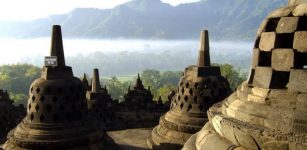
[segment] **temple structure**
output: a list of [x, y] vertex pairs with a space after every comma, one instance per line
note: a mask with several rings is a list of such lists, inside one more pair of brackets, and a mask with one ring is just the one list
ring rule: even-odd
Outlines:
[[180, 79], [176, 93], [170, 93], [170, 97], [172, 98], [170, 109], [166, 114], [161, 117], [159, 125], [154, 128], [151, 135], [147, 141], [149, 148], [156, 149], [180, 149], [189, 138], [193, 134], [199, 131], [208, 120], [206, 112], [209, 107], [227, 97], [231, 91], [227, 80], [221, 76], [220, 68], [216, 66], [211, 66], [209, 50], [209, 42], [208, 31], [206, 30], [201, 32], [200, 48], [197, 65], [193, 65], [186, 68], [184, 74]]
[[101, 124], [101, 127], [106, 129], [107, 130], [115, 130], [124, 129], [125, 127], [124, 123], [118, 119], [113, 110], [113, 101], [106, 88], [102, 88], [100, 82], [98, 69], [94, 69], [93, 74], [92, 82], [91, 86], [92, 85], [91, 89], [86, 92], [86, 96], [89, 110], [90, 114], [94, 116]]
[[5, 91], [1, 89], [0, 92], [0, 120], [1, 118], [0, 125], [0, 143], [1, 143], [5, 142], [7, 133], [17, 125], [22, 119], [25, 115], [25, 108], [21, 105], [17, 106], [17, 107], [13, 105], [13, 99], [12, 101], [9, 97], [9, 94]]
[[54, 25], [52, 32], [51, 48], [50, 57], [55, 58], [55, 62], [48, 62], [43, 68], [41, 77], [34, 81], [31, 85], [29, 92], [29, 97], [27, 107], [27, 115], [15, 129], [11, 130], [8, 135], [8, 139], [3, 147], [6, 150], [52, 150], [56, 149], [91, 150], [111, 149], [112, 141], [108, 141], [105, 132], [100, 129], [99, 125], [94, 118], [89, 115], [85, 95], [85, 89], [81, 81], [73, 75], [71, 67], [65, 65], [65, 61], [62, 40], [61, 27], [58, 25]]
[[114, 106], [113, 110], [114, 108], [116, 114], [125, 124], [127, 128], [135, 128], [152, 127], [159, 122], [159, 117], [167, 111], [167, 106], [163, 104], [159, 103], [159, 104], [155, 101], [153, 100], [153, 96], [151, 92], [149, 87], [145, 89], [139, 74], [138, 75], [134, 86], [132, 90], [129, 85], [127, 93], [124, 96], [125, 101], [122, 102]]
[[307, 72], [306, 68], [307, 64], [307, 0], [290, 0], [288, 6], [280, 8], [270, 13], [260, 26], [258, 31], [253, 53], [252, 65], [249, 79], [237, 88], [237, 91], [223, 101], [211, 107], [208, 112], [209, 122], [203, 127], [201, 131], [191, 137], [184, 147], [185, 150], [227, 150], [231, 149], [250, 150], [256, 149], [271, 150], [300, 150], [307, 149]]

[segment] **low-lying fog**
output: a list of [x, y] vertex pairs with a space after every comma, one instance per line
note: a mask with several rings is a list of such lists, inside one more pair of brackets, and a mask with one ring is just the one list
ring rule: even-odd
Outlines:
[[[99, 67], [103, 69], [109, 69], [105, 66], [111, 65], [115, 63], [119, 65], [129, 65], [132, 67], [140, 68], [133, 71], [124, 71], [123, 74], [132, 73], [135, 71], [141, 71], [138, 69], [151, 69], [172, 70], [176, 69], [182, 70], [188, 65], [194, 64], [196, 60], [199, 44], [199, 40], [134, 40], [116, 39], [112, 40], [100, 39], [96, 40], [90, 39], [63, 39], [65, 54], [67, 61], [67, 65], [78, 68], [73, 70], [79, 75], [80, 73], [90, 71], [93, 67]], [[0, 48], [1, 52], [0, 59], [0, 65], [5, 64], [27, 63], [41, 66], [43, 63], [43, 56], [48, 56], [50, 47], [50, 38], [37, 38], [33, 39], [0, 39]], [[249, 67], [249, 61], [253, 46], [254, 43], [233, 41], [210, 41], [211, 61], [215, 63], [229, 63], [238, 68], [246, 70], [246, 66]], [[109, 71], [105, 70], [106, 74], [114, 75], [118, 74], [113, 71]]]

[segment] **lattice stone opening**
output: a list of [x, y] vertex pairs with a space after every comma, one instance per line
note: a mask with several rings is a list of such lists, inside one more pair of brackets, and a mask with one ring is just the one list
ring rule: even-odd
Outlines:
[[181, 111], [182, 110], [184, 105], [183, 102], [180, 104]]
[[295, 57], [294, 55], [295, 59], [293, 60], [295, 60], [294, 65], [296, 69], [302, 69], [307, 67], [307, 53], [295, 52]]
[[302, 16], [299, 18], [298, 25], [298, 29], [296, 30], [301, 31], [307, 31], [307, 17], [306, 16]]
[[269, 19], [265, 29], [265, 32], [272, 32], [276, 30], [278, 23], [280, 19], [281, 18], [272, 18], [270, 19]]
[[291, 72], [277, 71], [273, 71], [272, 79], [271, 84], [271, 88], [274, 89], [285, 89], [289, 81], [290, 73]]
[[186, 103], [188, 100], [188, 96], [185, 96], [184, 99]]
[[283, 34], [278, 34], [276, 35], [275, 48], [293, 48], [293, 45], [294, 33], [285, 33]]
[[189, 92], [189, 93], [192, 97], [193, 93], [193, 89], [190, 89]]
[[32, 98], [32, 102], [36, 101], [35, 100], [35, 96], [33, 94]]
[[194, 86], [196, 88], [200, 87], [199, 86], [199, 83], [195, 83]]
[[271, 66], [271, 61], [272, 53], [270, 52], [260, 51], [259, 53], [259, 57], [258, 66]]
[[40, 90], [39, 86], [38, 88], [37, 86], [36, 93], [39, 94]]
[[35, 114], [31, 113], [30, 118], [31, 122], [32, 121], [34, 120], [34, 115]]
[[38, 111], [39, 111], [40, 108], [38, 103], [35, 107], [35, 110]]
[[186, 88], [189, 88], [189, 83], [186, 83]]

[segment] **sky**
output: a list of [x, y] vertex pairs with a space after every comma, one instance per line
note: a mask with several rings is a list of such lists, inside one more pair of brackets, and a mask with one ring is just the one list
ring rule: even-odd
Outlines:
[[[111, 8], [129, 1], [131, 0], [0, 0], [0, 21], [4, 21], [8, 20], [12, 21], [29, 20], [33, 20], [39, 18], [47, 17], [50, 15], [59, 14], [63, 14], [68, 12], [75, 8], [98, 8], [102, 9]], [[186, 3], [195, 2], [201, 0], [161, 0], [162, 2], [170, 4], [174, 6], [178, 5], [182, 3]]]

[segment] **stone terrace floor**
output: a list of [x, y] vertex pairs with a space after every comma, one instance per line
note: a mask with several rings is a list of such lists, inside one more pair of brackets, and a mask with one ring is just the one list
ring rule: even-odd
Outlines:
[[153, 128], [139, 128], [135, 129], [130, 129], [115, 131], [110, 131], [106, 133], [119, 145], [122, 150], [148, 150], [146, 141], [148, 136], [150, 135]]

